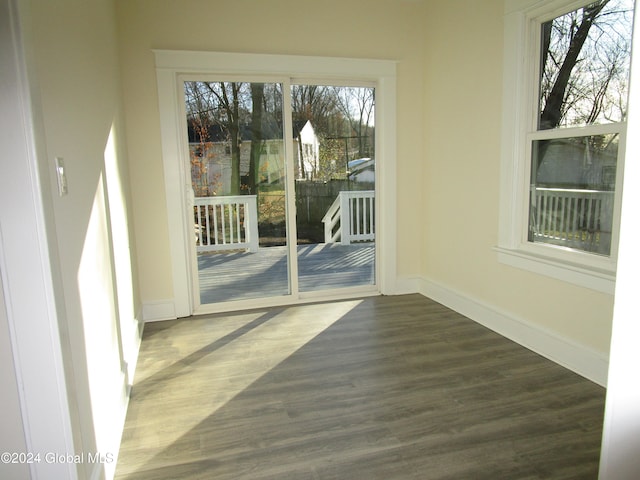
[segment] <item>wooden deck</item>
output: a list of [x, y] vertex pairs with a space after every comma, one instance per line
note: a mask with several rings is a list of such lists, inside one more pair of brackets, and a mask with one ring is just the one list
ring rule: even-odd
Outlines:
[[[265, 297], [285, 295], [290, 293], [288, 275], [287, 246], [262, 247], [256, 252], [211, 253], [198, 255], [198, 266], [201, 304]], [[375, 284], [375, 245], [371, 243], [344, 245], [336, 243], [304, 245], [298, 246], [299, 289], [302, 293], [324, 289], [368, 285]]]

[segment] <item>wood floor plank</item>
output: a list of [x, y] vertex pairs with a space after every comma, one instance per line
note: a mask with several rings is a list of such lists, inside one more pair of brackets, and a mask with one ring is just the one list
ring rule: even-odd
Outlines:
[[257, 479], [525, 479], [596, 479], [597, 475], [605, 395], [604, 389], [420, 295], [409, 295], [267, 309], [146, 324], [116, 474], [116, 479]]

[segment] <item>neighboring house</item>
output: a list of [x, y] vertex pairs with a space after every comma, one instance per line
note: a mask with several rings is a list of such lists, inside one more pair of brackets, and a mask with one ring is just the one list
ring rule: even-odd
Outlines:
[[551, 142], [536, 175], [537, 185], [542, 186], [572, 188], [592, 188], [596, 186], [604, 190], [613, 190], [615, 185], [617, 152], [610, 149], [594, 154], [589, 148], [585, 148], [584, 144], [564, 141]]
[[[302, 165], [304, 173], [303, 178], [311, 179], [314, 172], [318, 171], [319, 167], [319, 153], [320, 149], [319, 140], [310, 121], [307, 121], [304, 126], [300, 131], [299, 136], [294, 140], [296, 143], [297, 164]], [[302, 157], [302, 162], [300, 161], [300, 157]]]
[[[192, 179], [202, 187], [202, 191], [208, 191], [203, 187], [209, 186], [209, 192], [214, 192], [218, 195], [227, 195], [231, 190], [231, 144], [225, 132], [218, 126], [211, 126], [207, 133], [207, 138], [205, 142], [200, 142], [193, 129], [189, 128], [189, 149], [192, 160], [200, 160], [192, 163]], [[284, 183], [284, 142], [275, 132], [269, 139], [263, 139], [259, 167], [260, 183], [267, 184]], [[319, 140], [310, 121], [307, 121], [304, 126], [294, 138], [294, 155], [296, 170], [302, 165], [304, 169], [304, 174], [301, 178], [311, 179], [314, 172], [318, 170], [319, 164]], [[241, 131], [240, 156], [240, 177], [249, 175], [252, 135], [249, 127], [243, 127]]]
[[348, 179], [357, 182], [375, 183], [375, 161], [371, 158], [360, 158], [348, 162]]

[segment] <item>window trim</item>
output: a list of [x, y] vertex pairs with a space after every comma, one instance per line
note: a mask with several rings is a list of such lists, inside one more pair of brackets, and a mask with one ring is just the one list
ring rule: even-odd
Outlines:
[[614, 294], [620, 215], [620, 204], [624, 163], [624, 148], [626, 137], [626, 123], [575, 128], [564, 128], [556, 134], [561, 137], [613, 130], [620, 133], [611, 251], [608, 257], [559, 246], [528, 242], [526, 229], [529, 219], [529, 197], [531, 141], [539, 137], [555, 136], [556, 132], [532, 130], [532, 126], [536, 124], [538, 99], [537, 94], [536, 74], [538, 70], [539, 30], [538, 26], [543, 22], [588, 4], [590, 0], [505, 0], [503, 69], [503, 92], [499, 221], [498, 244], [494, 249], [501, 263], [609, 294]]

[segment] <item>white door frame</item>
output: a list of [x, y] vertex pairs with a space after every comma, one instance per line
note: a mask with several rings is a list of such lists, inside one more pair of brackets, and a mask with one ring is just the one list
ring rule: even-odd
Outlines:
[[[165, 184], [172, 267], [173, 271], [174, 309], [176, 317], [190, 316], [195, 313], [205, 313], [222, 308], [229, 310], [234, 305], [214, 305], [204, 311], [194, 311], [192, 296], [195, 285], [190, 273], [190, 264], [187, 209], [192, 184], [185, 171], [181, 136], [184, 128], [181, 101], [183, 93], [179, 76], [196, 74], [209, 75], [263, 76], [313, 79], [314, 83], [321, 81], [332, 82], [358, 81], [376, 84], [376, 208], [378, 213], [377, 244], [377, 283], [380, 294], [395, 292], [396, 269], [396, 61], [339, 58], [208, 52], [154, 50], [157, 77]], [[338, 298], [339, 292], [327, 291], [325, 297], [298, 295], [275, 299], [261, 299], [243, 302], [235, 308], [242, 308]]]

